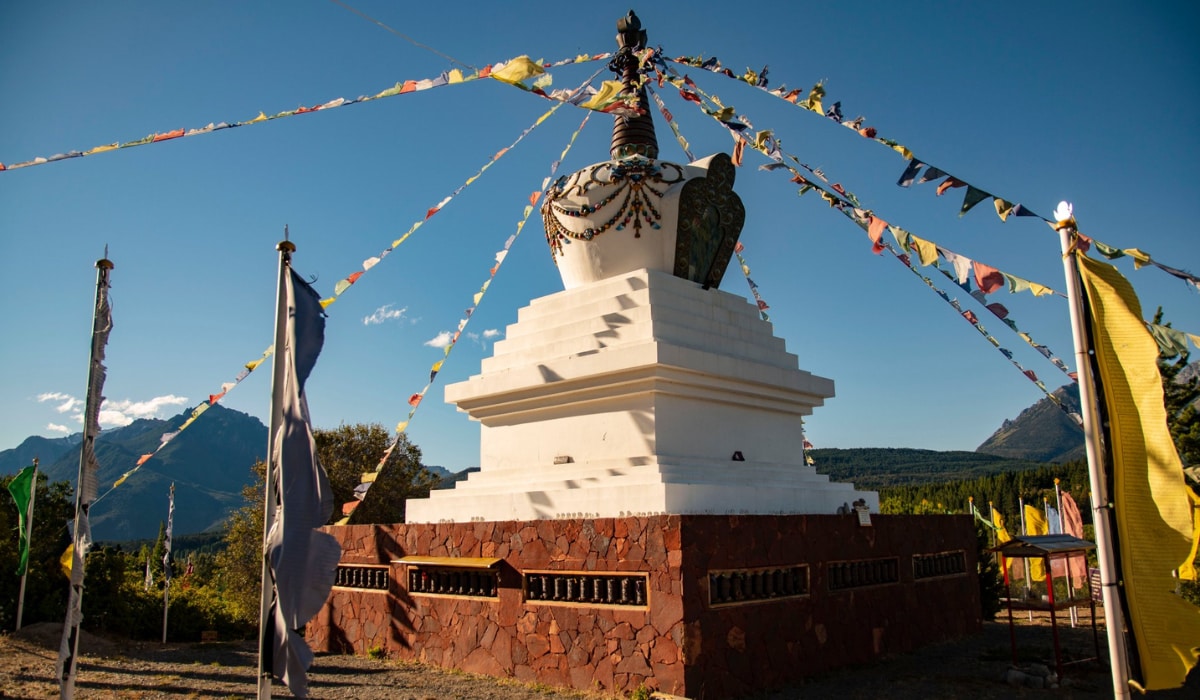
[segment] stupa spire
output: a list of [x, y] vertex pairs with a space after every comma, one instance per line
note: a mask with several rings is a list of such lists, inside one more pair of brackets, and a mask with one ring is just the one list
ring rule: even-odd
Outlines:
[[627, 92], [636, 92], [639, 106], [643, 113], [635, 117], [615, 116], [610, 151], [611, 158], [615, 160], [630, 155], [639, 155], [654, 159], [659, 155], [653, 120], [650, 114], [646, 92], [640, 83], [638, 52], [646, 48], [647, 34], [634, 12], [630, 10], [627, 15], [617, 21], [618, 33], [616, 37], [619, 50], [609, 64], [610, 70], [617, 74]]

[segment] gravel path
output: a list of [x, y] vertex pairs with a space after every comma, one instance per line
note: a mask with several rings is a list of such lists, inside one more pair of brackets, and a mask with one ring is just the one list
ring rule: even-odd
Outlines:
[[[1107, 666], [1087, 663], [1068, 667], [1062, 688], [1038, 689], [1004, 682], [1012, 663], [1008, 624], [985, 623], [982, 635], [925, 648], [911, 654], [883, 659], [870, 665], [832, 672], [779, 691], [758, 696], [756, 700], [788, 700], [799, 698], [933, 700], [941, 698], [1004, 699], [1016, 697], [1112, 698]], [[253, 698], [256, 694], [256, 651], [253, 642], [160, 645], [156, 643], [111, 641], [87, 634], [81, 640], [82, 654], [77, 683], [77, 698], [148, 700], [163, 698]], [[320, 655], [310, 671], [311, 698], [371, 700], [552, 700], [556, 699], [599, 700], [613, 696], [576, 692], [439, 669], [417, 663], [349, 656]], [[43, 623], [0, 637], [0, 698], [51, 698], [59, 696], [54, 671], [61, 626]], [[1032, 624], [1022, 618], [1016, 629], [1022, 669], [1031, 670], [1037, 662], [1053, 667], [1053, 644], [1048, 620], [1035, 619]], [[1080, 658], [1095, 653], [1091, 627], [1059, 626], [1065, 658]], [[1177, 700], [1200, 697], [1200, 671], [1192, 673], [1186, 689], [1148, 694], [1149, 700]], [[285, 686], [275, 683], [273, 698], [292, 698]]]

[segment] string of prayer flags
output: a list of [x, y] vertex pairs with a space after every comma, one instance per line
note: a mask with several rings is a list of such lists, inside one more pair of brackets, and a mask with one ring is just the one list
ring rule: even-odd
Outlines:
[[1166, 326], [1147, 322], [1146, 326], [1158, 345], [1163, 356], [1168, 358], [1175, 357], [1188, 352], [1187, 344], [1189, 340], [1196, 349], [1200, 351], [1200, 335], [1188, 333]]
[[658, 93], [647, 85], [646, 88], [656, 104], [665, 121], [671, 129], [677, 141], [681, 147], [687, 159], [687, 162], [693, 162], [696, 160], [690, 149], [688, 142], [683, 136], [673, 116]]
[[[990, 193], [916, 158], [910, 149], [894, 140], [878, 136], [876, 128], [864, 125], [864, 117], [846, 121], [843, 115], [840, 102], [833, 103], [829, 110], [822, 111], [822, 101], [826, 94], [823, 82], [815, 84], [802, 100], [803, 89], [788, 90], [784, 83], [773, 89], [767, 89], [767, 83], [748, 69], [740, 75], [727, 68], [723, 68], [717, 58], [682, 57], [671, 59], [655, 54], [655, 67], [669, 69], [667, 62], [698, 68], [739, 81], [812, 112], [819, 114], [870, 139], [880, 143], [904, 157], [907, 163], [897, 184], [903, 187], [939, 180], [938, 195], [951, 188], [966, 187], [959, 213], [960, 218], [981, 202], [992, 198], [997, 215], [1004, 222], [1010, 216], [1039, 218], [1053, 225], [1052, 221], [1019, 203], [1015, 203]], [[1180, 279], [1200, 292], [1200, 277], [1186, 271], [1154, 261], [1150, 255], [1136, 249], [1126, 249], [1121, 252], [1134, 258], [1136, 268], [1151, 265]], [[700, 92], [693, 80], [685, 79], [669, 81], [680, 88], [680, 95], [685, 100], [700, 104]], [[744, 144], [739, 141], [735, 149], [735, 163], [740, 164]], [[1106, 246], [1100, 253], [1106, 256], [1122, 249]], [[919, 180], [915, 179], [922, 169], [926, 171]], [[812, 188], [802, 186], [801, 195]], [[723, 122], [727, 127], [736, 128], [729, 123]]]
[[211, 122], [204, 127], [188, 129], [180, 128], [153, 133], [141, 138], [122, 142], [118, 141], [84, 150], [75, 150], [6, 165], [0, 161], [0, 171], [12, 170], [154, 143], [258, 124], [283, 118], [312, 113], [450, 85], [462, 84], [482, 78], [490, 77], [559, 103], [569, 102], [578, 107], [615, 114], [636, 115], [641, 113], [631, 96], [586, 87], [578, 91], [544, 91], [549, 81], [529, 87], [522, 82], [526, 78], [545, 73], [545, 69], [571, 64], [607, 60], [613, 56], [610, 52], [591, 55], [581, 55], [549, 63], [534, 63], [525, 55], [466, 75], [458, 69], [443, 72], [434, 78], [401, 81], [373, 95], [363, 95], [353, 99], [338, 98], [311, 106], [303, 106], [269, 115], [262, 111], [250, 119], [218, 122]]
[[973, 312], [968, 309], [963, 309], [960, 303], [934, 284], [932, 280], [921, 273], [917, 266], [913, 264], [909, 255], [897, 251], [888, 243], [884, 243], [885, 247], [902, 263], [912, 272], [920, 278], [928, 287], [957, 311], [961, 317], [969, 323], [1019, 371], [1045, 394], [1054, 404], [1058, 406], [1074, 420], [1078, 421], [1077, 417], [1051, 392], [1032, 370], [1028, 370], [1015, 360], [1012, 352], [1001, 346], [998, 340], [994, 338], [980, 322]]
[[769, 317], [766, 311], [770, 308], [762, 298], [759, 292], [758, 287], [750, 276], [750, 269], [743, 256], [744, 247], [740, 240], [735, 246], [734, 251], [756, 303], [761, 319], [765, 321], [769, 321]]
[[343, 516], [337, 524], [347, 524], [378, 478], [408, 427], [422, 400], [429, 390], [469, 322], [511, 248], [522, 232], [538, 201], [553, 180], [559, 166], [571, 149], [591, 116], [587, 113], [577, 129], [570, 137], [559, 158], [551, 164], [550, 174], [542, 180], [542, 189], [531, 194], [528, 203], [523, 207], [522, 217], [517, 224], [516, 231], [508, 237], [500, 251], [496, 253], [487, 278], [472, 298], [472, 304], [465, 312], [450, 340], [445, 347], [443, 358], [434, 362], [430, 369], [429, 380], [421, 391], [410, 395], [408, 402], [410, 408], [405, 419], [397, 424], [395, 437], [372, 472], [364, 473], [361, 484], [355, 489], [355, 500], [343, 505]]
[[[862, 211], [856, 197], [839, 184], [830, 184], [828, 189], [809, 180], [782, 160], [782, 153], [770, 132], [766, 131], [766, 136], [745, 134], [743, 129], [730, 129], [738, 144], [748, 144], [774, 160], [772, 170], [784, 167], [793, 173], [793, 180], [820, 191], [824, 200], [867, 231], [878, 254], [879, 245], [889, 249], [935, 292], [950, 304], [1017, 368], [1058, 405], [1057, 400], [1031, 370], [1027, 370], [1014, 360], [1011, 352], [1006, 349], [979, 324], [973, 313], [962, 309], [960, 304], [938, 288], [912, 265], [909, 255], [896, 253], [889, 244], [882, 241], [882, 232], [886, 227], [906, 250], [913, 248], [923, 259], [921, 264], [935, 264], [938, 257], [938, 245], [918, 238], [898, 227], [892, 226]], [[1007, 278], [990, 266], [983, 266], [978, 271], [980, 286], [993, 291], [1003, 285]], [[788, 153], [788, 158], [823, 182], [829, 182], [824, 173], [803, 163]], [[1018, 334], [1036, 348], [1041, 348], [1027, 334]], [[1000, 314], [1001, 306], [988, 308], [993, 313]], [[1016, 331], [1015, 324], [1007, 319], [1005, 324]], [[1055, 365], [1068, 372], [1064, 364], [1056, 361]], [[703, 110], [711, 115], [712, 111], [698, 102]], [[703, 95], [703, 91], [695, 88], [696, 95]], [[1004, 308], [1002, 320], [1008, 315]], [[1042, 355], [1051, 358], [1047, 350]]]
[[861, 117], [851, 120], [845, 120], [840, 101], [833, 103], [828, 110], [822, 108], [826, 92], [823, 81], [816, 83], [802, 99], [804, 91], [800, 89], [789, 90], [783, 83], [773, 89], [768, 89], [767, 81], [749, 69], [740, 76], [727, 68], [722, 67], [719, 60], [714, 57], [707, 60], [685, 56], [673, 59], [660, 60], [660, 64], [665, 65], [665, 61], [698, 68], [737, 80], [808, 111], [827, 118], [857, 133], [862, 137], [875, 141], [899, 153], [907, 159], [912, 157], [911, 150], [892, 139], [880, 137], [874, 127], [865, 125], [865, 118]]
[[[897, 181], [898, 186], [907, 188], [914, 184], [922, 184], [941, 179], [935, 191], [938, 196], [945, 194], [949, 189], [966, 187], [966, 191], [959, 212], [960, 218], [981, 202], [989, 198], [993, 199], [997, 214], [1002, 221], [1006, 221], [1009, 215], [1040, 218], [1048, 221], [1022, 205], [1011, 203], [946, 172], [941, 169], [923, 162], [910, 154], [904, 170]], [[921, 177], [917, 178], [919, 172]]]
[[130, 476], [136, 472], [148, 461], [161, 451], [182, 432], [194, 423], [196, 419], [238, 385], [268, 358], [274, 353], [274, 345], [270, 345], [260, 357], [245, 364], [233, 381], [222, 383], [221, 390], [218, 394], [210, 395], [208, 401], [202, 402], [194, 408], [191, 414], [179, 428], [160, 435], [160, 445], [152, 452], [141, 455], [136, 462], [133, 468], [121, 475], [107, 491], [96, 499], [97, 502], [116, 488], [122, 485]]
[[1080, 238], [1084, 239], [1104, 257], [1109, 260], [1113, 260], [1127, 256], [1133, 259], [1135, 270], [1140, 269], [1148, 265], [1154, 266], [1186, 282], [1200, 292], [1200, 278], [1188, 272], [1164, 265], [1154, 260], [1151, 255], [1136, 248], [1120, 249], [1081, 235]]
[[361, 271], [355, 271], [335, 284], [332, 296], [321, 300], [322, 307], [327, 308], [332, 304], [346, 291], [361, 278], [364, 273], [370, 270], [402, 244], [420, 227], [483, 175], [493, 164], [518, 145], [535, 129], [562, 106], [563, 102], [558, 102], [528, 127], [507, 147], [500, 150], [488, 160], [469, 178], [449, 195], [427, 210], [423, 218], [414, 221], [404, 233], [378, 254], [363, 261]]

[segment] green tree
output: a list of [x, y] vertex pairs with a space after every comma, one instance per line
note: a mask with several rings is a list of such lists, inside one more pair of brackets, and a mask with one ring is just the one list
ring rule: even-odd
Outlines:
[[[354, 489], [360, 484], [363, 472], [374, 472], [393, 438], [381, 424], [343, 424], [336, 429], [314, 431], [317, 454], [328, 475], [337, 505], [331, 522], [341, 518], [341, 504], [354, 500]], [[439, 478], [425, 469], [421, 462], [421, 450], [402, 434], [384, 467], [354, 514], [354, 523], [388, 523], [405, 521], [405, 499], [426, 497], [432, 487], [437, 485]]]
[[[260, 609], [265, 463], [259, 462], [253, 466], [256, 482], [243, 489], [244, 505], [231, 516], [225, 539], [226, 548], [216, 557], [215, 585], [228, 604], [231, 613], [238, 621], [257, 624]], [[357, 424], [330, 430], [314, 430], [314, 437], [318, 458], [328, 474], [335, 499], [334, 520], [341, 518], [341, 504], [353, 500], [355, 487], [360, 483], [362, 473], [374, 470], [392, 439], [380, 424]], [[405, 499], [426, 496], [439, 479], [422, 467], [420, 449], [401, 436], [400, 440], [355, 516], [355, 521], [361, 523], [403, 522]]]
[[[65, 615], [68, 581], [61, 571], [59, 559], [70, 543], [66, 523], [73, 518], [74, 502], [70, 485], [67, 481], [48, 483], [45, 473], [39, 473], [35, 495], [33, 534], [31, 538], [23, 617], [23, 626], [46, 621], [62, 621]], [[4, 504], [0, 506], [0, 629], [14, 630], [20, 578], [15, 575], [18, 563], [17, 509], [6, 488], [13, 476], [0, 477]]]
[[225, 549], [216, 556], [215, 587], [223, 595], [231, 617], [247, 624], [257, 624], [260, 609], [263, 525], [263, 505], [264, 479], [266, 464], [260, 460], [251, 467], [256, 477], [253, 483], [243, 487], [242, 494], [244, 505], [231, 515], [225, 537]]

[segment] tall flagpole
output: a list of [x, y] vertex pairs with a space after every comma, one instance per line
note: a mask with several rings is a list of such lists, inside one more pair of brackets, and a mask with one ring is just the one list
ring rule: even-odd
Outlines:
[[165, 548], [163, 560], [165, 579], [163, 593], [163, 619], [162, 642], [165, 646], [167, 641], [169, 598], [169, 590], [172, 578], [171, 559], [173, 525], [175, 485], [173, 481], [170, 487], [168, 519], [166, 529]]
[[88, 391], [85, 402], [84, 427], [79, 470], [75, 491], [76, 495], [71, 564], [69, 597], [56, 671], [58, 675], [62, 700], [71, 700], [74, 696], [76, 668], [78, 655], [79, 627], [82, 617], [82, 597], [86, 553], [91, 545], [90, 523], [88, 517], [90, 506], [96, 495], [96, 473], [94, 443], [99, 431], [98, 419], [99, 409], [103, 398], [100, 394], [105, 379], [104, 349], [111, 326], [111, 315], [107, 298], [110, 272], [115, 265], [105, 257], [97, 261], [97, 287], [88, 377]]
[[1074, 343], [1076, 366], [1090, 485], [1096, 550], [1101, 580], [1102, 598], [1114, 693], [1116, 700], [1130, 698], [1128, 661], [1124, 635], [1124, 618], [1120, 603], [1111, 522], [1112, 505], [1109, 501], [1107, 481], [1102, 462], [1102, 449], [1097, 400], [1091, 364], [1091, 357], [1079, 275], [1075, 258], [1075, 222], [1069, 203], [1061, 202], [1055, 214], [1060, 239]]
[[[26, 520], [26, 526], [25, 539], [27, 551], [32, 549], [32, 528], [37, 479], [37, 472], [39, 461], [36, 456], [33, 460], [33, 476], [30, 487], [30, 498]], [[20, 630], [22, 626], [23, 614], [23, 606], [25, 594], [28, 565], [28, 556], [26, 557], [26, 565], [20, 579], [18, 602], [15, 624], [15, 630]]]
[[273, 666], [268, 651], [272, 640], [268, 639], [269, 619], [274, 590], [274, 583], [267, 556], [267, 537], [272, 528], [279, 501], [273, 466], [278, 431], [282, 422], [282, 393], [285, 383], [286, 364], [283, 360], [287, 335], [287, 296], [285, 292], [291, 257], [296, 248], [287, 238], [287, 230], [285, 226], [285, 240], [277, 244], [276, 249], [280, 252], [276, 313], [271, 401], [268, 436], [267, 461], [264, 482], [264, 525], [262, 543], [262, 566], [261, 581], [258, 700], [269, 700], [271, 696], [272, 670]]

